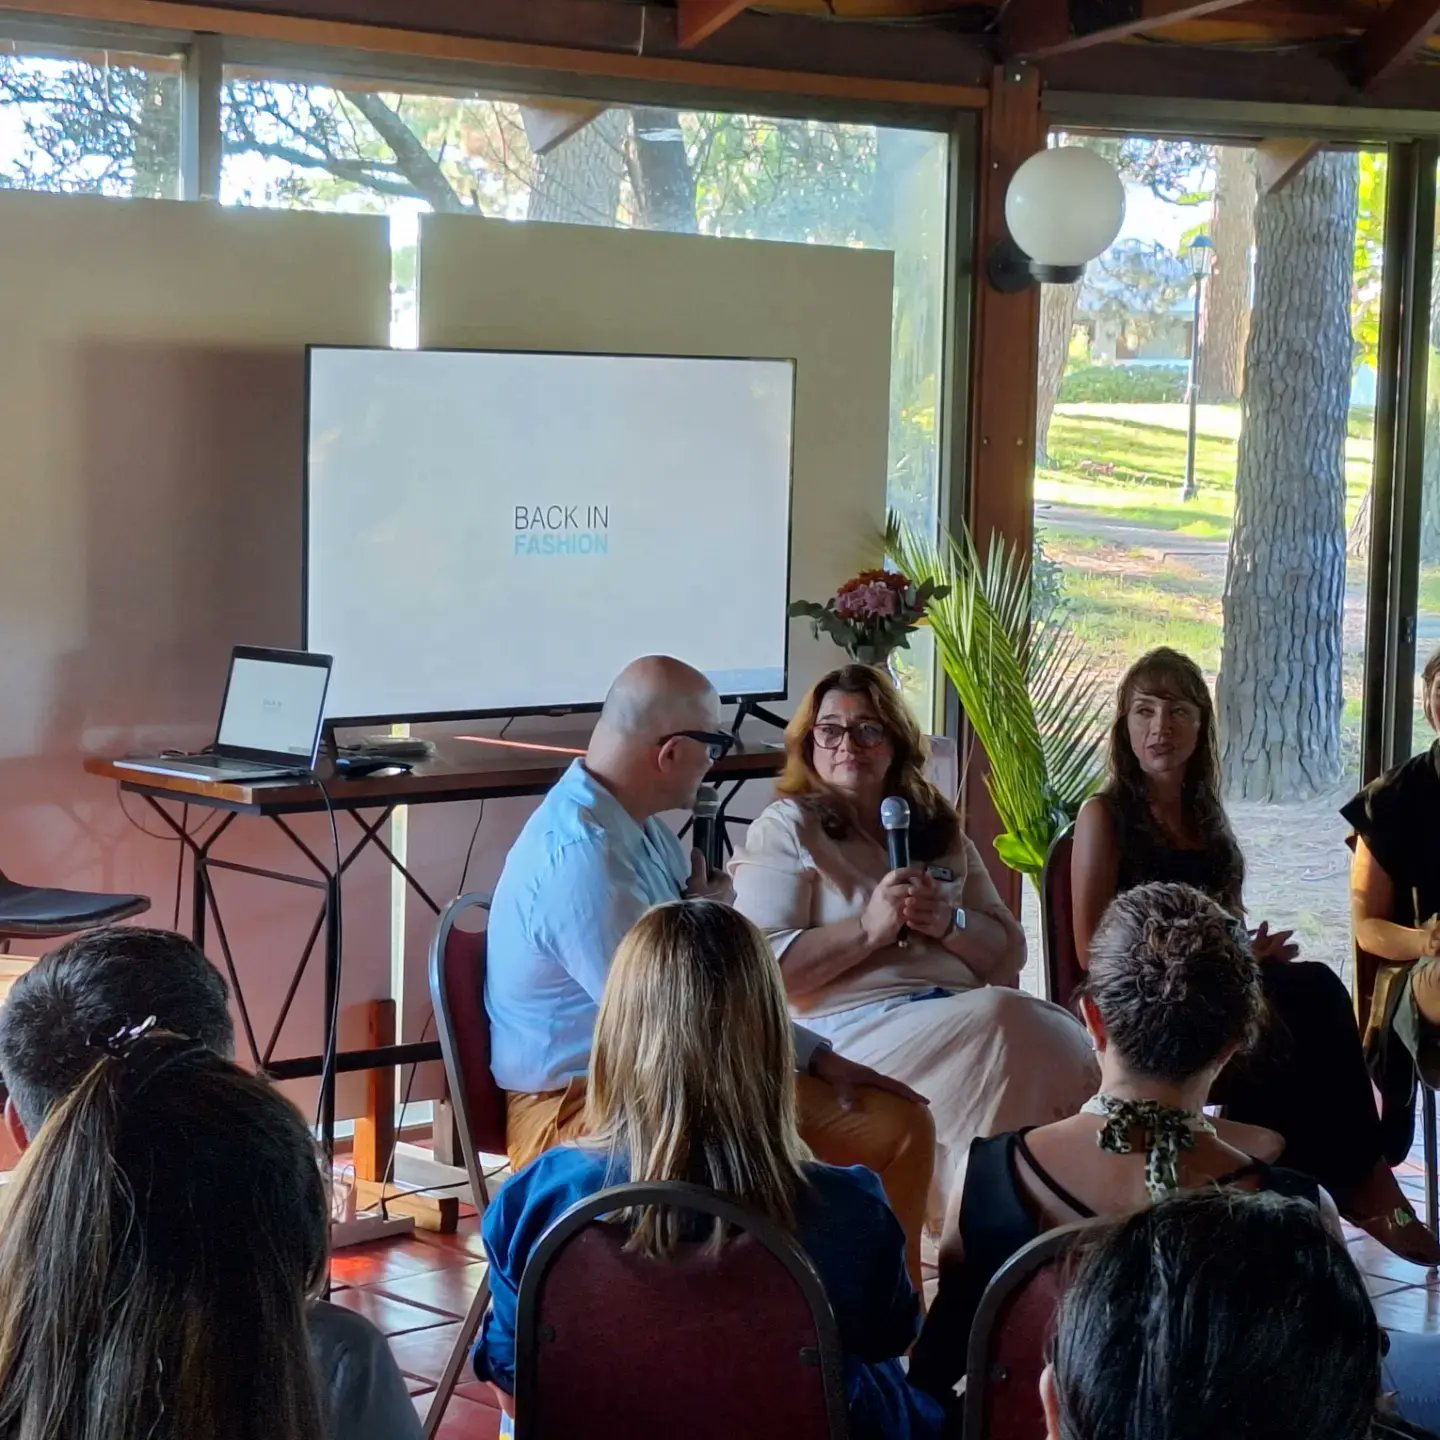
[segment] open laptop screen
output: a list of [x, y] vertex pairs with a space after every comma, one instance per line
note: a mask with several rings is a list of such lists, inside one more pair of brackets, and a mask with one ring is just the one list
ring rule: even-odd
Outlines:
[[328, 656], [238, 647], [234, 653], [217, 739], [219, 753], [258, 758], [289, 757], [307, 766], [314, 762], [320, 734], [331, 664]]

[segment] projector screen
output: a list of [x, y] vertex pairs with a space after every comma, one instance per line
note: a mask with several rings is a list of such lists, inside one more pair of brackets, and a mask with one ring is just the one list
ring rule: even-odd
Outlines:
[[305, 646], [335, 657], [326, 713], [333, 720], [363, 722], [515, 713], [596, 706], [621, 667], [643, 653], [675, 654], [705, 672], [724, 697], [782, 698], [786, 690], [794, 369], [793, 361], [467, 351], [407, 351], [314, 347], [309, 352], [305, 551]]

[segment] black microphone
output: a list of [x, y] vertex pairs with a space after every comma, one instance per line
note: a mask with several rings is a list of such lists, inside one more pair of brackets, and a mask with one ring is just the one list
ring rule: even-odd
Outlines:
[[[907, 801], [901, 796], [889, 796], [883, 800], [880, 812], [881, 823], [886, 832], [889, 866], [892, 871], [908, 868], [910, 864], [910, 808]], [[908, 927], [902, 927], [897, 938], [897, 944], [904, 947], [907, 943]]]
[[707, 784], [699, 786], [693, 806], [692, 838], [694, 846], [703, 856], [708, 872], [715, 873], [721, 870], [724, 864], [722, 827], [719, 820], [720, 798], [717, 788]]

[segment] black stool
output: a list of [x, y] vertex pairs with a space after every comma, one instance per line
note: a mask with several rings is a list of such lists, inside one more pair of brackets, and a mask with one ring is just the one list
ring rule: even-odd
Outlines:
[[12, 940], [56, 938], [113, 923], [146, 912], [150, 907], [150, 898], [134, 894], [109, 894], [27, 886], [11, 881], [0, 871], [0, 950], [7, 951]]

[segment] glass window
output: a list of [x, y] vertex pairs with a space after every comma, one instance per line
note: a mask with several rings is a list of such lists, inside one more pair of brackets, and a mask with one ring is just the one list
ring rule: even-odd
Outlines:
[[[223, 111], [225, 146], [222, 197], [227, 202], [387, 214], [393, 222], [395, 343], [415, 343], [415, 216], [428, 211], [892, 250], [895, 262], [888, 495], [891, 506], [928, 531], [938, 512], [938, 416], [943, 328], [947, 137], [929, 132], [651, 106], [603, 106], [565, 100], [501, 101], [479, 95], [402, 93], [354, 84], [342, 88], [282, 80], [236, 69], [227, 72]], [[926, 636], [899, 662], [908, 696], [928, 726], [931, 717], [933, 665]]]
[[141, 55], [99, 48], [28, 47], [0, 35], [0, 186], [41, 191], [177, 199], [180, 191], [181, 60], [175, 55]]
[[1126, 667], [1153, 646], [1169, 645], [1195, 658], [1217, 696], [1226, 805], [1246, 856], [1249, 920], [1296, 930], [1304, 956], [1344, 969], [1350, 957], [1346, 829], [1336, 810], [1359, 783], [1367, 563], [1365, 544], [1374, 444], [1375, 373], [1386, 163], [1384, 154], [1321, 150], [1282, 191], [1260, 195], [1252, 149], [1125, 136], [1075, 138], [1115, 159], [1127, 184], [1127, 219], [1119, 239], [1076, 286], [1044, 288], [1035, 502], [1039, 556], [1109, 701]]

